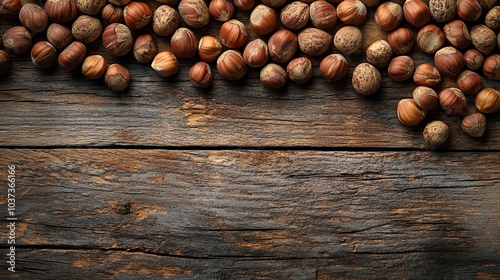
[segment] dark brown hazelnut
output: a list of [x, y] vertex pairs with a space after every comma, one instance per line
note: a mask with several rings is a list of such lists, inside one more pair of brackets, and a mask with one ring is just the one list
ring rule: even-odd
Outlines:
[[69, 45], [73, 39], [73, 37], [70, 29], [67, 27], [63, 25], [57, 23], [53, 23], [48, 27], [46, 37], [47, 35], [47, 40], [55, 47], [60, 50], [64, 49], [65, 47]]
[[22, 4], [20, 0], [0, 0], [0, 16], [6, 18], [13, 18], [18, 17], [21, 7], [22, 9]]
[[78, 67], [83, 61], [86, 55], [86, 48], [84, 44], [78, 41], [74, 41], [63, 50], [60, 54], [58, 58], [58, 63], [61, 68], [68, 71], [72, 70]]
[[108, 23], [123, 23], [124, 21], [123, 8], [121, 7], [116, 6], [112, 4], [107, 4], [103, 9], [101, 15], [103, 20]]
[[391, 79], [399, 82], [404, 81], [412, 77], [413, 74], [415, 70], [415, 63], [413, 59], [411, 57], [407, 56], [399, 56], [394, 58], [393, 58], [390, 63], [388, 69], [388, 73]]
[[419, 86], [414, 89], [413, 94], [413, 98], [419, 108], [427, 111], [435, 109], [439, 107], [439, 98], [436, 92], [431, 88], [423, 86]]
[[21, 9], [19, 13], [19, 20], [23, 26], [25, 26], [29, 31], [34, 33], [41, 32], [46, 30], [49, 24], [49, 20], [47, 14], [44, 9], [36, 4], [32, 3], [26, 3]]
[[40, 41], [34, 45], [31, 51], [31, 58], [34, 65], [41, 69], [47, 69], [55, 65], [57, 58], [57, 53], [56, 49], [53, 45], [46, 41]]
[[482, 65], [483, 65], [484, 57], [480, 52], [474, 49], [470, 49], [465, 52], [464, 57], [466, 61], [466, 65], [468, 69], [475, 71], [481, 69]]
[[180, 15], [186, 24], [193, 28], [200, 28], [204, 26], [208, 25], [210, 17], [208, 6], [206, 5], [205, 1], [201, 0], [183, 0], [179, 2], [178, 9]]
[[457, 3], [457, 12], [458, 16], [461, 20], [468, 21], [475, 21], [481, 16], [482, 12], [482, 8], [478, 1], [476, 0], [458, 0]]
[[453, 47], [446, 47], [441, 49], [435, 54], [434, 59], [434, 63], [436, 67], [440, 72], [443, 76], [449, 76], [453, 77], [459, 74], [465, 66], [465, 59], [462, 53]]
[[194, 32], [187, 28], [183, 28], [181, 27], [176, 30], [172, 36], [170, 41], [171, 45], [171, 50], [174, 55], [178, 58], [185, 59], [194, 57], [197, 53], [198, 41]]
[[474, 95], [480, 91], [482, 89], [483, 85], [482, 77], [478, 74], [474, 72], [469, 70], [466, 70], [459, 74], [457, 78], [456, 83], [457, 88], [461, 90], [465, 95]]
[[408, 0], [404, 3], [403, 8], [404, 16], [408, 23], [415, 27], [420, 28], [429, 23], [430, 19], [430, 12], [429, 8], [426, 3], [420, 0]]
[[469, 47], [473, 41], [472, 40], [468, 30], [467, 25], [463, 22], [459, 20], [454, 20], [449, 22], [443, 27], [443, 31], [447, 40], [453, 48], [462, 49]]
[[0, 74], [4, 74], [5, 73], [9, 70], [10, 66], [10, 58], [7, 52], [0, 50]]
[[464, 110], [466, 103], [466, 99], [462, 91], [457, 88], [446, 88], [439, 93], [439, 101], [442, 108], [447, 114], [452, 115], [458, 115]]
[[9, 29], [4, 33], [3, 38], [3, 44], [6, 50], [10, 53], [16, 55], [21, 55], [27, 52], [31, 49], [31, 45], [32, 41], [31, 36], [28, 30], [23, 26], [16, 26]]
[[413, 33], [409, 29], [402, 27], [393, 31], [388, 34], [388, 42], [392, 48], [395, 53], [401, 55], [405, 54], [409, 52], [413, 49], [414, 43], [414, 37]]
[[500, 55], [498, 54], [494, 54], [489, 56], [488, 56], [485, 60], [483, 64], [483, 72], [486, 78], [490, 79], [494, 81], [500, 81]]
[[47, 14], [49, 20], [54, 23], [58, 23], [62, 24], [71, 22], [75, 20], [77, 16], [77, 8], [75, 2], [71, 0], [46, 0], [44, 8]]
[[205, 62], [199, 62], [195, 64], [190, 68], [189, 75], [190, 79], [194, 86], [200, 88], [206, 88], [210, 86], [212, 82], [212, 73], [211, 68], [209, 64]]

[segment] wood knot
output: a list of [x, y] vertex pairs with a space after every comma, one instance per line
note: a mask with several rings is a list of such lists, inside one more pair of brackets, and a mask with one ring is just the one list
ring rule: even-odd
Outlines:
[[127, 215], [131, 213], [131, 207], [130, 203], [121, 203], [117, 205], [116, 213], [122, 215]]

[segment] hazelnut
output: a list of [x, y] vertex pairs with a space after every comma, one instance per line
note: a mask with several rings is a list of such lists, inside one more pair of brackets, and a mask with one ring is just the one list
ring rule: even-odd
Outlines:
[[397, 115], [400, 122], [408, 126], [415, 126], [421, 122], [426, 116], [426, 111], [422, 110], [417, 106], [416, 102], [412, 99], [403, 99], [399, 101], [397, 108]]
[[44, 8], [49, 19], [51, 22], [63, 24], [71, 22], [75, 20], [77, 16], [77, 8], [75, 2], [71, 0], [46, 0]]
[[92, 55], [85, 58], [82, 65], [82, 74], [86, 77], [90, 79], [98, 79], [104, 75], [107, 69], [107, 63], [105, 59], [105, 58], [100, 55]]
[[163, 52], [158, 53], [154, 58], [151, 64], [151, 66], [159, 75], [163, 77], [167, 77], [172, 76], [178, 73], [179, 68], [179, 64], [177, 59], [173, 53], [167, 51], [163, 51]]
[[104, 80], [106, 84], [111, 90], [116, 91], [121, 91], [125, 90], [128, 86], [130, 82], [130, 74], [128, 70], [123, 66], [119, 64], [113, 64], [108, 67], [108, 68], [105, 73]]
[[445, 47], [437, 51], [434, 57], [434, 63], [436, 67], [440, 72], [443, 76], [449, 76], [453, 77], [459, 74], [465, 66], [465, 59], [463, 56], [463, 54], [453, 47]]
[[47, 39], [52, 45], [58, 49], [64, 49], [73, 39], [73, 37], [70, 29], [67, 27], [63, 25], [57, 23], [53, 23], [48, 27], [46, 35]]
[[476, 21], [481, 15], [482, 14], [482, 10], [481, 6], [477, 0], [458, 0], [457, 3], [457, 12], [458, 16], [461, 20], [468, 21]]
[[357, 0], [345, 0], [340, 3], [337, 7], [337, 16], [344, 24], [349, 25], [359, 25], [364, 22], [367, 16], [367, 10], [365, 5], [361, 1]]
[[288, 78], [287, 73], [282, 67], [274, 63], [270, 63], [261, 69], [260, 74], [260, 81], [263, 86], [270, 89], [277, 90], [285, 86]]
[[217, 60], [222, 51], [222, 45], [218, 39], [212, 36], [204, 36], [199, 40], [198, 47], [198, 53], [201, 60], [207, 62], [212, 62]]
[[47, 69], [55, 65], [57, 57], [57, 53], [56, 49], [53, 45], [46, 41], [40, 41], [34, 45], [31, 51], [31, 59], [34, 65], [41, 69]]
[[7, 52], [0, 50], [0, 74], [4, 74], [5, 73], [9, 70], [10, 66], [10, 58]]
[[255, 39], [247, 44], [245, 48], [243, 53], [243, 57], [246, 63], [250, 67], [261, 67], [267, 64], [269, 57], [268, 47], [266, 43], [261, 39]]
[[380, 29], [384, 31], [391, 31], [398, 28], [403, 18], [403, 11], [402, 7], [398, 4], [393, 2], [384, 2], [376, 8], [375, 16], [375, 20]]
[[388, 42], [389, 44], [392, 48], [394, 52], [400, 55], [405, 54], [409, 52], [413, 49], [414, 43], [414, 37], [413, 33], [409, 29], [402, 27], [395, 30], [388, 34]]
[[408, 23], [415, 27], [420, 28], [429, 23], [430, 19], [430, 12], [429, 8], [426, 3], [420, 0], [407, 0], [403, 6], [404, 17]]
[[441, 81], [441, 76], [437, 68], [432, 65], [428, 63], [426, 63], [419, 65], [415, 70], [415, 71], [413, 75], [413, 79], [414, 83], [420, 86], [424, 86], [431, 87], [437, 86]]
[[246, 73], [248, 68], [245, 62], [241, 53], [235, 50], [227, 50], [221, 54], [218, 58], [216, 63], [218, 71], [222, 77], [228, 80], [240, 80]]
[[481, 113], [474, 113], [464, 118], [461, 123], [461, 127], [464, 132], [468, 135], [472, 137], [481, 137], [484, 135], [486, 128], [486, 120], [485, 116]]
[[282, 24], [289, 29], [294, 30], [298, 30], [304, 28], [307, 24], [309, 20], [309, 5], [305, 3], [298, 1], [294, 1], [284, 7], [281, 11], [280, 15], [280, 19]]
[[178, 58], [186, 59], [191, 58], [195, 56], [197, 52], [198, 39], [196, 37], [195, 33], [189, 29], [181, 27], [176, 30], [172, 36], [170, 41], [171, 45], [171, 52]]
[[167, 36], [173, 34], [180, 24], [180, 16], [178, 12], [173, 8], [167, 5], [161, 5], [154, 11], [153, 16], [152, 23], [154, 32], [160, 36]]
[[361, 48], [362, 44], [362, 34], [359, 28], [352, 26], [345, 26], [337, 31], [334, 37], [334, 44], [336, 48], [340, 51], [345, 54], [352, 54], [356, 52]]
[[138, 36], [134, 43], [133, 48], [133, 54], [135, 59], [140, 63], [151, 63], [157, 53], [157, 48], [155, 42], [153, 38], [150, 34], [143, 34], [139, 36]]
[[496, 4], [498, 0], [478, 0], [480, 5], [481, 5], [482, 9], [486, 11], [492, 9]]
[[4, 18], [11, 18], [18, 17], [19, 12], [22, 7], [22, 4], [20, 0], [0, 0], [0, 17]]
[[86, 15], [80, 15], [75, 21], [72, 25], [71, 31], [73, 36], [76, 40], [80, 41], [85, 44], [89, 44], [97, 40], [101, 36], [102, 32], [102, 26], [101, 21], [97, 18], [92, 16]]
[[329, 48], [331, 44], [332, 40], [332, 35], [323, 30], [310, 27], [312, 28], [307, 28], [302, 31], [298, 34], [298, 44], [301, 51], [305, 54], [311, 56], [319, 56], [325, 53]]
[[323, 78], [330, 82], [334, 82], [338, 81], [343, 78], [344, 78], [347, 73], [348, 69], [348, 63], [346, 59], [343, 55], [339, 54], [330, 54], [323, 59], [320, 64], [319, 70]]
[[3, 44], [6, 50], [10, 53], [17, 55], [21, 55], [27, 52], [31, 49], [31, 45], [32, 41], [31, 36], [28, 30], [23, 26], [16, 26], [9, 29], [4, 33], [3, 38]]
[[19, 20], [23, 26], [25, 26], [29, 31], [34, 33], [41, 32], [46, 30], [49, 24], [49, 20], [47, 14], [44, 9], [36, 4], [32, 3], [27, 3], [23, 5], [19, 13]]
[[431, 15], [432, 18], [436, 21], [441, 23], [449, 21], [455, 17], [457, 10], [457, 0], [430, 0], [429, 3], [429, 7]]
[[445, 42], [445, 36], [439, 27], [435, 25], [429, 24], [420, 29], [417, 35], [417, 44], [420, 49], [424, 52], [428, 54], [435, 54], [438, 50], [442, 48]]
[[466, 99], [462, 91], [457, 88], [444, 88], [439, 94], [439, 101], [442, 108], [447, 114], [452, 115], [458, 115], [464, 110], [466, 103]]
[[133, 46], [134, 40], [130, 29], [126, 25], [119, 23], [113, 23], [108, 25], [104, 31], [102, 37], [102, 42], [104, 47], [108, 53], [114, 56], [124, 56], [130, 52]]
[[313, 73], [311, 60], [305, 57], [299, 57], [290, 61], [286, 67], [286, 71], [290, 80], [298, 84], [303, 84], [308, 82], [312, 77]]
[[137, 30], [148, 25], [151, 20], [152, 15], [152, 11], [148, 4], [141, 2], [137, 2], [133, 1], [126, 5], [123, 11], [125, 24], [132, 30]]
[[437, 120], [436, 121], [432, 121], [427, 124], [424, 129], [423, 133], [423, 137], [425, 141], [429, 144], [433, 146], [438, 146], [443, 144], [447, 141], [449, 132], [449, 128], [448, 127], [444, 122]]
[[246, 43], [248, 36], [247, 30], [245, 25], [241, 22], [235, 19], [233, 19], [226, 22], [221, 26], [219, 34], [219, 39], [223, 45], [229, 48], [236, 49], [242, 47]]
[[286, 4], [286, 0], [262, 0], [262, 3], [270, 7], [276, 8], [282, 6], [285, 2]]
[[[124, 6], [128, 4], [132, 0], [108, 0], [108, 2], [116, 6]], [[174, 4], [173, 2], [172, 4]], [[175, 4], [177, 4], [176, 2]]]
[[414, 89], [413, 94], [413, 98], [415, 102], [420, 109], [428, 111], [428, 110], [432, 110], [438, 108], [439, 104], [439, 99], [437, 93], [431, 88], [423, 86], [419, 86]]
[[398, 82], [404, 81], [412, 77], [414, 73], [415, 69], [415, 62], [411, 57], [407, 56], [399, 56], [392, 59], [389, 65], [388, 69], [388, 73], [391, 79]]
[[443, 31], [447, 40], [451, 46], [461, 50], [470, 46], [472, 42], [467, 26], [465, 23], [459, 20], [454, 20], [449, 22], [443, 27]]
[[393, 53], [392, 49], [388, 42], [384, 40], [377, 40], [368, 47], [366, 51], [366, 57], [367, 61], [373, 65], [378, 68], [382, 68], [388, 65], [392, 57]]
[[457, 88], [461, 90], [465, 95], [474, 95], [479, 92], [482, 88], [483, 86], [482, 77], [476, 73], [472, 71], [468, 70], [466, 70], [459, 74], [457, 78], [456, 83]]
[[336, 11], [334, 6], [326, 1], [322, 0], [318, 0], [311, 3], [309, 7], [309, 13], [310, 13], [309, 17], [314, 27], [321, 29], [327, 29], [333, 27], [337, 21], [337, 16]]
[[206, 4], [203, 0], [182, 0], [178, 6], [178, 10], [180, 15], [186, 24], [193, 28], [199, 28], [208, 25], [210, 16], [208, 8]]
[[[380, 1], [378, 0], [362, 0], [360, 1], [364, 3], [367, 8], [374, 8], [378, 6]], [[338, 3], [342, 1], [343, 0], [329, 0], [329, 2], [334, 3]]]
[[483, 66], [483, 72], [486, 78], [491, 79], [495, 81], [500, 81], [500, 55], [498, 54], [493, 54], [485, 59]]
[[75, 41], [70, 44], [59, 54], [58, 61], [59, 66], [64, 70], [70, 71], [78, 67], [83, 61], [86, 55], [86, 48], [84, 44], [78, 41]]
[[210, 86], [212, 82], [212, 73], [211, 68], [209, 64], [205, 62], [198, 62], [192, 66], [189, 71], [189, 76], [191, 81], [195, 87], [202, 88], [206, 88]]
[[234, 0], [233, 3], [235, 7], [241, 11], [249, 11], [253, 9], [255, 5], [255, 0]]
[[276, 32], [269, 38], [268, 43], [269, 55], [272, 60], [277, 63], [286, 63], [290, 61], [296, 53], [298, 46], [298, 40], [297, 35], [287, 29], [283, 29]]
[[214, 0], [210, 2], [209, 7], [209, 12], [216, 20], [224, 22], [230, 20], [234, 12], [234, 8], [232, 4], [228, 1], [224, 0]]
[[271, 8], [267, 6], [260, 4], [251, 12], [250, 19], [251, 28], [256, 34], [261, 36], [266, 35], [272, 32], [277, 27], [278, 23], [278, 17], [276, 12]]
[[466, 51], [464, 55], [465, 61], [466, 59], [466, 64], [467, 68], [474, 71], [477, 70], [481, 69], [482, 65], [483, 65], [484, 57], [480, 52], [474, 49], [469, 49], [471, 50]]
[[495, 6], [486, 14], [485, 21], [485, 25], [489, 28], [494, 31], [499, 31], [500, 29], [500, 6]]
[[500, 92], [492, 88], [484, 88], [476, 95], [475, 104], [478, 110], [483, 113], [494, 113], [500, 110]]
[[[73, 0], [77, 2], [76, 3], [77, 9], [82, 13], [94, 16], [100, 13], [105, 5], [107, 4], [107, 0]], [[112, 1], [109, 2], [116, 5], [119, 5], [117, 4]]]
[[472, 39], [472, 43], [477, 50], [484, 54], [490, 54], [495, 49], [496, 45], [496, 36], [494, 32], [490, 29], [484, 25], [477, 25], [471, 29], [470, 34]]
[[123, 8], [116, 6], [112, 4], [107, 4], [103, 9], [101, 14], [102, 18], [105, 22], [112, 23], [123, 23], [124, 21]]
[[369, 95], [374, 93], [380, 88], [381, 84], [381, 76], [379, 71], [375, 67], [368, 63], [362, 63], [355, 67], [352, 76], [352, 83], [354, 90], [358, 93], [362, 95]]

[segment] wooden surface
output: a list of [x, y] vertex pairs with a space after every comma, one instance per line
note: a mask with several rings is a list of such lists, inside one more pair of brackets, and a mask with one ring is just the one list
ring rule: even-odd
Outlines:
[[[78, 71], [67, 72], [57, 69], [42, 71], [35, 69], [27, 57], [13, 57], [11, 71], [0, 79], [0, 161], [2, 181], [6, 183], [7, 165], [17, 165], [17, 273], [8, 273], [5, 261], [8, 246], [5, 238], [0, 238], [0, 275], [23, 279], [62, 279], [75, 274], [84, 279], [143, 279], [147, 278], [214, 279], [499, 279], [500, 269], [500, 114], [489, 114], [486, 136], [477, 139], [466, 136], [460, 129], [461, 116], [448, 116], [439, 110], [431, 112], [425, 120], [442, 119], [450, 126], [450, 141], [437, 152], [424, 145], [421, 134], [425, 124], [410, 128], [400, 124], [395, 114], [399, 99], [411, 97], [414, 86], [411, 82], [397, 83], [390, 81], [384, 68], [382, 89], [375, 96], [361, 97], [353, 91], [350, 80], [354, 65], [365, 60], [361, 53], [350, 56], [351, 67], [346, 78], [334, 84], [321, 80], [318, 69], [320, 58], [313, 58], [314, 80], [306, 85], [289, 84], [285, 89], [277, 92], [264, 89], [258, 82], [258, 70], [252, 68], [241, 82], [226, 82], [214, 71], [214, 85], [206, 91], [193, 88], [186, 74], [196, 59], [182, 61], [179, 75], [171, 78], [160, 78], [149, 66], [134, 63], [131, 57], [107, 59], [125, 64], [132, 74], [131, 88], [121, 93], [110, 92], [102, 82], [86, 80]], [[364, 47], [384, 36], [370, 19], [362, 28], [365, 35]], [[0, 226], [5, 229], [7, 224], [7, 186], [2, 182], [0, 197]], [[433, 60], [416, 49], [412, 54], [418, 64]], [[97, 43], [88, 47], [91, 53], [106, 54]], [[214, 23], [212, 28], [196, 32], [215, 34], [219, 23]], [[0, 34], [12, 23], [0, 19]], [[158, 38], [159, 48], [168, 49], [164, 39]], [[485, 81], [486, 85], [499, 89], [499, 84]], [[441, 87], [453, 84], [448, 79]]]

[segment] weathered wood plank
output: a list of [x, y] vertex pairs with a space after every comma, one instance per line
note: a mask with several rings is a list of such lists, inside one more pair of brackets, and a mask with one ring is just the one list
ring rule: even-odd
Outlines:
[[[500, 274], [500, 203], [500, 153], [357, 152], [282, 151], [94, 150], [46, 150], [4, 149], [0, 152], [0, 165], [15, 164], [17, 172], [17, 211], [19, 219], [17, 232], [20, 249], [20, 271], [32, 278], [38, 273], [37, 268], [46, 269], [53, 266], [47, 275], [79, 271], [132, 278], [126, 273], [158, 276], [165, 269], [168, 274], [172, 266], [179, 266], [179, 277], [242, 278], [255, 276], [285, 278], [291, 274], [301, 278], [327, 277], [462, 279], [494, 277]], [[5, 210], [6, 187], [1, 187], [0, 203]], [[0, 213], [0, 226], [6, 223], [6, 210]], [[135, 269], [123, 264], [134, 259]]]

